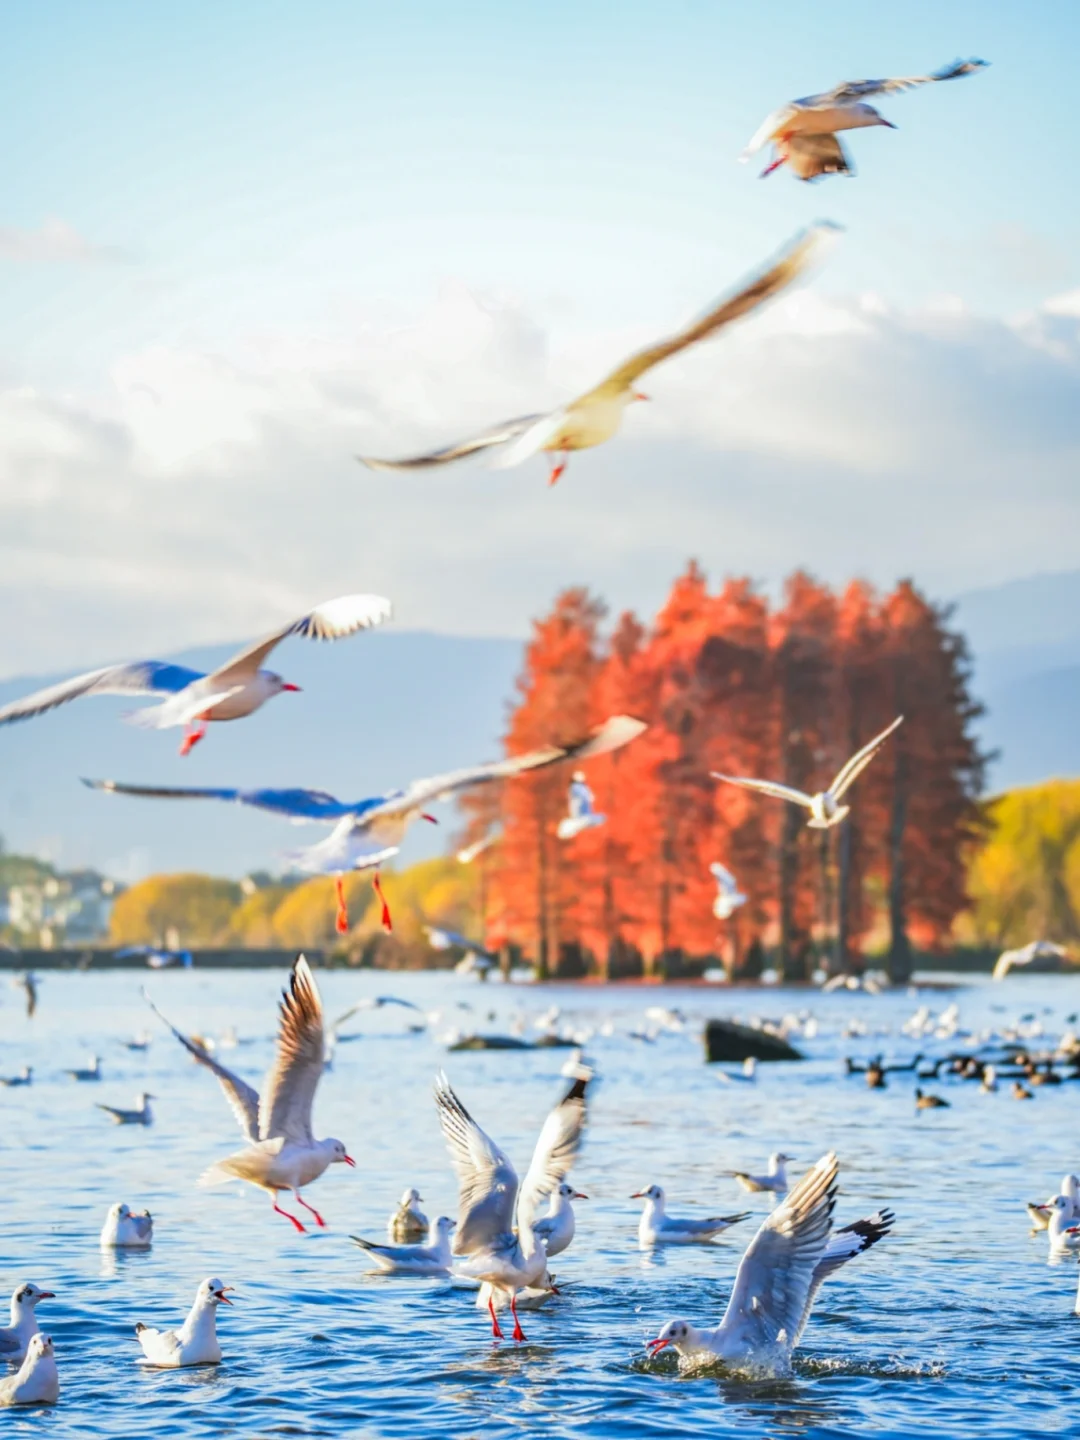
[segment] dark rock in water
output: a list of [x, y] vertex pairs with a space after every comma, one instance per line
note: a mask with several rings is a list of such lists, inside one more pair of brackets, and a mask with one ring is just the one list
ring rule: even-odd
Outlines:
[[554, 1035], [541, 1035], [535, 1043], [535, 1048], [578, 1048], [573, 1040]]
[[800, 1060], [805, 1057], [784, 1039], [765, 1031], [726, 1020], [712, 1019], [707, 1022], [704, 1034], [706, 1061], [710, 1063], [721, 1062], [741, 1062], [751, 1057], [763, 1062]]
[[478, 1035], [470, 1035], [462, 1038], [449, 1047], [450, 1052], [493, 1050], [528, 1050], [536, 1048], [531, 1043], [516, 1037], [494, 1035], [490, 1036]]

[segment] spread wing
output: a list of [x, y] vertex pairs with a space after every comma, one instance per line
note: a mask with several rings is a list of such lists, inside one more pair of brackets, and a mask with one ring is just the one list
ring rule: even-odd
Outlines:
[[505, 421], [473, 437], [425, 454], [394, 460], [365, 456], [355, 457], [368, 468], [377, 471], [403, 471], [428, 468], [444, 465], [518, 438], [547, 417], [543, 414], [534, 414]]
[[566, 1177], [579, 1151], [586, 1119], [586, 1094], [589, 1076], [587, 1072], [574, 1080], [562, 1099], [547, 1116], [520, 1191], [517, 1209], [517, 1223], [521, 1234], [533, 1226], [540, 1203], [556, 1189]]
[[752, 279], [697, 320], [672, 337], [641, 350], [625, 361], [593, 390], [578, 398], [574, 405], [617, 396], [627, 389], [644, 373], [662, 361], [707, 338], [734, 321], [750, 313], [788, 287], [804, 272], [820, 250], [827, 235], [835, 233], [835, 227], [821, 222], [798, 235], [773, 262]]
[[143, 997], [154, 1012], [195, 1060], [216, 1075], [244, 1135], [251, 1143], [258, 1140], [258, 1118], [259, 1096], [252, 1086], [217, 1061], [206, 1051], [178, 1030], [157, 1007], [144, 989]]
[[862, 1253], [889, 1234], [895, 1221], [894, 1212], [886, 1209], [835, 1231], [830, 1237], [823, 1256], [815, 1267], [803, 1312], [794, 1336], [793, 1345], [797, 1344], [807, 1324], [814, 1301], [822, 1283], [852, 1258]]
[[834, 798], [841, 798], [871, 761], [885, 742], [903, 722], [903, 716], [898, 716], [887, 729], [873, 739], [846, 762], [829, 788]]
[[204, 678], [202, 673], [182, 666], [152, 660], [108, 667], [86, 673], [34, 693], [0, 708], [0, 725], [33, 717], [83, 696], [94, 694], [116, 694], [147, 695], [157, 693], [178, 693], [194, 682]]
[[217, 787], [166, 787], [144, 786], [108, 780], [84, 779], [82, 783], [92, 789], [147, 798], [188, 799], [213, 799], [238, 803], [285, 816], [290, 819], [335, 822], [345, 816], [355, 814], [357, 807], [340, 801], [325, 792], [302, 789], [271, 789], [247, 790]]
[[802, 180], [809, 181], [828, 174], [855, 174], [855, 168], [839, 139], [834, 134], [821, 133], [791, 136], [787, 143], [787, 165]]
[[275, 647], [288, 637], [295, 635], [322, 641], [336, 640], [381, 625], [391, 617], [392, 609], [390, 601], [378, 595], [357, 594], [340, 597], [326, 602], [235, 655], [209, 677], [216, 684], [226, 686], [243, 682], [252, 678]]
[[778, 782], [742, 777], [729, 776], [716, 772], [711, 772], [712, 778], [753, 790], [769, 796], [807, 807], [812, 806], [812, 797], [799, 790], [784, 785]]
[[798, 105], [789, 103], [772, 112], [765, 120], [751, 139], [739, 157], [740, 163], [746, 163], [778, 134], [783, 132], [784, 128], [797, 112]]
[[831, 1152], [818, 1161], [763, 1224], [742, 1258], [722, 1325], [729, 1330], [736, 1330], [761, 1347], [771, 1346], [783, 1337], [785, 1343], [792, 1346], [804, 1316], [816, 1268], [822, 1259], [828, 1242], [837, 1187], [838, 1160]]
[[321, 1000], [307, 959], [300, 954], [294, 964], [288, 987], [282, 996], [275, 1062], [266, 1079], [258, 1109], [260, 1139], [267, 1140], [281, 1138], [301, 1144], [313, 1143], [311, 1116], [314, 1095], [324, 1066], [325, 1046]]
[[455, 1094], [445, 1076], [441, 1074], [436, 1079], [435, 1098], [441, 1126], [459, 1182], [459, 1211], [453, 1249], [457, 1255], [467, 1255], [511, 1234], [519, 1180], [509, 1159], [472, 1118]]
[[854, 104], [875, 95], [900, 93], [926, 84], [949, 80], [977, 72], [987, 67], [988, 62], [975, 58], [967, 60], [957, 60], [935, 72], [919, 76], [864, 80], [843, 83], [828, 92], [794, 101], [795, 108], [803, 109], [823, 108], [832, 105]]

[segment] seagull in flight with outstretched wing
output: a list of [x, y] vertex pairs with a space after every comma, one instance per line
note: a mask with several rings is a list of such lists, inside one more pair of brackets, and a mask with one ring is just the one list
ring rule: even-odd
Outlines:
[[83, 780], [88, 787], [118, 794], [167, 799], [215, 799], [249, 805], [299, 822], [310, 821], [332, 823], [334, 828], [324, 840], [288, 856], [294, 867], [308, 873], [335, 876], [338, 904], [337, 931], [346, 934], [349, 924], [342, 876], [351, 871], [374, 870], [373, 883], [382, 904], [382, 922], [387, 931], [392, 927], [390, 912], [379, 882], [379, 868], [398, 853], [410, 823], [421, 818], [436, 823], [428, 807], [472, 787], [508, 778], [566, 760], [582, 760], [620, 748], [647, 729], [643, 721], [622, 715], [610, 718], [588, 736], [569, 745], [549, 745], [530, 752], [413, 782], [407, 788], [353, 802], [342, 802], [325, 792], [302, 789], [242, 789], [222, 787], [158, 787], [127, 784], [110, 780]]
[[107, 667], [80, 675], [0, 708], [0, 725], [30, 718], [89, 694], [157, 695], [166, 697], [158, 704], [131, 713], [125, 718], [142, 728], [161, 729], [179, 726], [187, 727], [179, 752], [185, 756], [205, 734], [207, 723], [243, 719], [281, 692], [297, 692], [300, 688], [261, 666], [276, 646], [294, 634], [317, 640], [336, 640], [383, 623], [391, 617], [391, 603], [381, 596], [360, 594], [340, 597], [323, 603], [240, 652], [210, 674], [171, 663], [147, 660]]
[[806, 269], [822, 248], [825, 238], [838, 228], [822, 222], [797, 236], [774, 261], [736, 291], [673, 336], [636, 352], [592, 389], [548, 413], [533, 414], [506, 421], [468, 439], [425, 454], [397, 460], [358, 456], [362, 463], [372, 470], [404, 471], [437, 467], [498, 446], [505, 446], [494, 468], [509, 468], [544, 450], [555, 457], [548, 481], [553, 485], [565, 471], [570, 452], [602, 444], [618, 433], [627, 404], [649, 398], [635, 387], [640, 378], [655, 366], [712, 335], [742, 316], [747, 315], [791, 285]]
[[840, 823], [850, 812], [850, 807], [838, 803], [856, 779], [869, 764], [885, 742], [902, 723], [901, 716], [847, 761], [827, 789], [814, 795], [774, 781], [731, 776], [712, 771], [713, 778], [749, 789], [802, 806], [811, 812], [811, 818], [807, 822], [808, 827], [826, 829]]
[[843, 83], [832, 90], [792, 101], [767, 117], [739, 158], [745, 164], [769, 142], [774, 146], [774, 159], [762, 173], [762, 179], [786, 164], [800, 180], [811, 181], [828, 174], [854, 174], [854, 169], [837, 136], [838, 131], [877, 126], [897, 128], [867, 102], [868, 97], [899, 93], [929, 83], [944, 81], [975, 73], [986, 67], [987, 61], [972, 59], [964, 61], [958, 60], [936, 72], [925, 75]]

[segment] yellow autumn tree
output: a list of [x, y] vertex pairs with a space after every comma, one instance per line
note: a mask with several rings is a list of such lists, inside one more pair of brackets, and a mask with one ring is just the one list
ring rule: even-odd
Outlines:
[[243, 948], [275, 948], [281, 943], [275, 927], [275, 916], [279, 908], [295, 887], [282, 884], [264, 886], [247, 895], [231, 917], [227, 935], [227, 942]]
[[231, 881], [196, 874], [155, 875], [132, 886], [119, 896], [112, 911], [110, 923], [110, 941], [115, 945], [136, 944], [166, 945], [174, 943], [182, 947], [213, 945], [222, 939], [241, 898], [241, 886]]
[[968, 872], [968, 892], [972, 902], [971, 921], [974, 936], [982, 943], [1001, 947], [1022, 945], [1039, 938], [1061, 943], [1080, 940], [1080, 780], [1054, 780], [1008, 792], [988, 803], [990, 829], [986, 841], [974, 854]]

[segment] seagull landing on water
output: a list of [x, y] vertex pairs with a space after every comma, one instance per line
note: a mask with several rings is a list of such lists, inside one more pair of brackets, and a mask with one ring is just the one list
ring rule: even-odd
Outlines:
[[132, 1109], [124, 1109], [99, 1103], [96, 1107], [107, 1113], [117, 1125], [139, 1125], [148, 1126], [153, 1123], [153, 1117], [149, 1101], [157, 1097], [143, 1091], [136, 1098], [136, 1107]]
[[210, 1167], [200, 1178], [199, 1185], [214, 1185], [238, 1179], [271, 1193], [274, 1211], [288, 1219], [299, 1233], [306, 1229], [300, 1220], [277, 1205], [279, 1192], [291, 1191], [297, 1203], [310, 1212], [319, 1227], [326, 1225], [320, 1214], [301, 1197], [299, 1190], [320, 1177], [331, 1163], [355, 1164], [340, 1139], [315, 1140], [312, 1129], [312, 1104], [323, 1069], [325, 1048], [322, 1005], [314, 977], [303, 954], [294, 963], [288, 987], [282, 997], [275, 1059], [260, 1094], [175, 1028], [146, 996], [151, 1007], [195, 1060], [216, 1074], [249, 1146]]
[[708, 1242], [732, 1226], [748, 1218], [749, 1211], [733, 1215], [696, 1218], [677, 1218], [666, 1215], [665, 1192], [659, 1185], [654, 1184], [629, 1196], [642, 1199], [646, 1202], [639, 1223], [638, 1234], [641, 1248], [648, 1249], [656, 1246], [673, 1244], [682, 1245]]
[[986, 69], [987, 62], [977, 59], [958, 60], [936, 72], [920, 76], [847, 82], [830, 91], [796, 100], [769, 115], [739, 158], [745, 164], [769, 142], [774, 146], [775, 157], [762, 173], [762, 179], [786, 164], [797, 178], [808, 182], [829, 174], [854, 174], [853, 166], [837, 137], [837, 132], [868, 127], [897, 128], [865, 100], [872, 96], [899, 93], [922, 85], [957, 78]]
[[575, 771], [568, 792], [568, 813], [559, 821], [556, 834], [560, 840], [569, 840], [589, 829], [602, 825], [606, 822], [606, 816], [596, 811], [594, 807], [594, 796], [583, 771]]
[[735, 876], [721, 862], [713, 862], [709, 868], [717, 884], [717, 895], [714, 900], [713, 912], [717, 919], [728, 920], [734, 912], [747, 901], [747, 896], [740, 891]]
[[647, 1345], [653, 1357], [669, 1345], [676, 1349], [683, 1364], [720, 1361], [759, 1373], [783, 1374], [789, 1370], [791, 1353], [799, 1343], [821, 1284], [847, 1261], [871, 1247], [890, 1232], [895, 1217], [888, 1209], [837, 1231], [831, 1229], [837, 1187], [838, 1161], [831, 1152], [816, 1163], [779, 1207], [764, 1222], [742, 1258], [724, 1317], [715, 1329], [700, 1329], [682, 1319], [670, 1320]]
[[[509, 1159], [472, 1118], [456, 1096], [445, 1076], [437, 1077], [435, 1096], [441, 1124], [459, 1182], [459, 1216], [453, 1251], [461, 1260], [456, 1271], [508, 1294], [515, 1323], [513, 1337], [516, 1342], [524, 1340], [515, 1302], [520, 1291], [539, 1287], [547, 1271], [547, 1252], [534, 1227], [540, 1202], [562, 1184], [578, 1153], [586, 1117], [586, 1079], [576, 1079], [545, 1121], [527, 1173], [521, 1184]], [[503, 1338], [492, 1299], [489, 1303], [493, 1338]]]
[[146, 1249], [151, 1246], [153, 1238], [153, 1220], [148, 1210], [139, 1213], [133, 1212], [126, 1203], [120, 1202], [110, 1206], [100, 1237], [100, 1248]]
[[737, 1171], [726, 1171], [722, 1173], [736, 1180], [743, 1189], [751, 1193], [770, 1192], [776, 1194], [784, 1194], [788, 1188], [786, 1172], [786, 1164], [792, 1162], [795, 1158], [781, 1152], [770, 1154], [767, 1173], [763, 1175]]
[[192, 1309], [179, 1329], [162, 1331], [139, 1323], [135, 1326], [135, 1333], [147, 1362], [153, 1367], [170, 1368], [219, 1364], [223, 1356], [216, 1335], [216, 1311], [221, 1304], [232, 1305], [227, 1295], [234, 1287], [225, 1286], [219, 1278], [209, 1278], [200, 1283]]
[[15, 1288], [10, 1303], [10, 1325], [0, 1329], [0, 1362], [20, 1364], [25, 1357], [31, 1340], [38, 1332], [36, 1308], [40, 1302], [55, 1298], [54, 1292], [44, 1290], [29, 1281]]
[[801, 806], [810, 811], [809, 828], [827, 829], [840, 823], [850, 812], [850, 807], [838, 804], [850, 787], [871, 761], [885, 742], [904, 721], [901, 715], [891, 725], [848, 760], [826, 790], [813, 795], [774, 781], [731, 776], [712, 771], [713, 778]]
[[167, 697], [156, 705], [128, 714], [127, 721], [144, 729], [187, 728], [179, 753], [185, 756], [204, 735], [208, 723], [244, 719], [281, 692], [297, 692], [300, 687], [261, 667], [265, 659], [284, 639], [295, 634], [318, 640], [335, 640], [378, 625], [391, 617], [390, 601], [375, 595], [348, 595], [324, 603], [242, 651], [210, 674], [153, 659], [112, 666], [85, 673], [0, 708], [0, 725], [30, 718], [86, 695], [98, 694], [159, 695]]
[[354, 1235], [349, 1237], [366, 1252], [384, 1274], [449, 1275], [452, 1263], [450, 1236], [457, 1222], [443, 1215], [431, 1221], [426, 1233], [426, 1243], [410, 1243], [395, 1245], [382, 1245]]
[[584, 740], [567, 745], [552, 745], [502, 760], [413, 782], [408, 788], [353, 802], [343, 802], [324, 792], [304, 789], [269, 789], [251, 790], [193, 787], [156, 787], [125, 784], [109, 780], [83, 780], [85, 785], [111, 793], [166, 799], [216, 799], [251, 806], [300, 822], [310, 821], [334, 824], [327, 838], [287, 857], [294, 867], [308, 873], [335, 876], [338, 906], [335, 926], [340, 934], [348, 933], [349, 922], [342, 876], [353, 871], [373, 870], [373, 885], [382, 905], [382, 925], [388, 932], [392, 927], [391, 914], [379, 881], [379, 868], [398, 853], [410, 824], [418, 818], [437, 823], [427, 807], [476, 786], [508, 778], [560, 762], [603, 754], [629, 743], [647, 728], [644, 722], [628, 716], [613, 716]]
[[564, 472], [571, 452], [600, 445], [618, 433], [627, 405], [649, 398], [636, 388], [637, 381], [655, 366], [708, 337], [755, 309], [791, 285], [817, 256], [826, 237], [837, 228], [823, 223], [796, 237], [773, 263], [725, 300], [673, 336], [633, 354], [597, 386], [550, 413], [525, 416], [501, 423], [476, 436], [429, 453], [395, 461], [359, 455], [361, 462], [372, 470], [406, 471], [440, 466], [494, 447], [506, 446], [495, 463], [496, 468], [509, 468], [543, 451], [556, 456], [548, 480], [553, 485]]
[[52, 1338], [37, 1332], [31, 1340], [25, 1357], [18, 1372], [0, 1381], [0, 1406], [55, 1404], [59, 1397], [59, 1385]]

